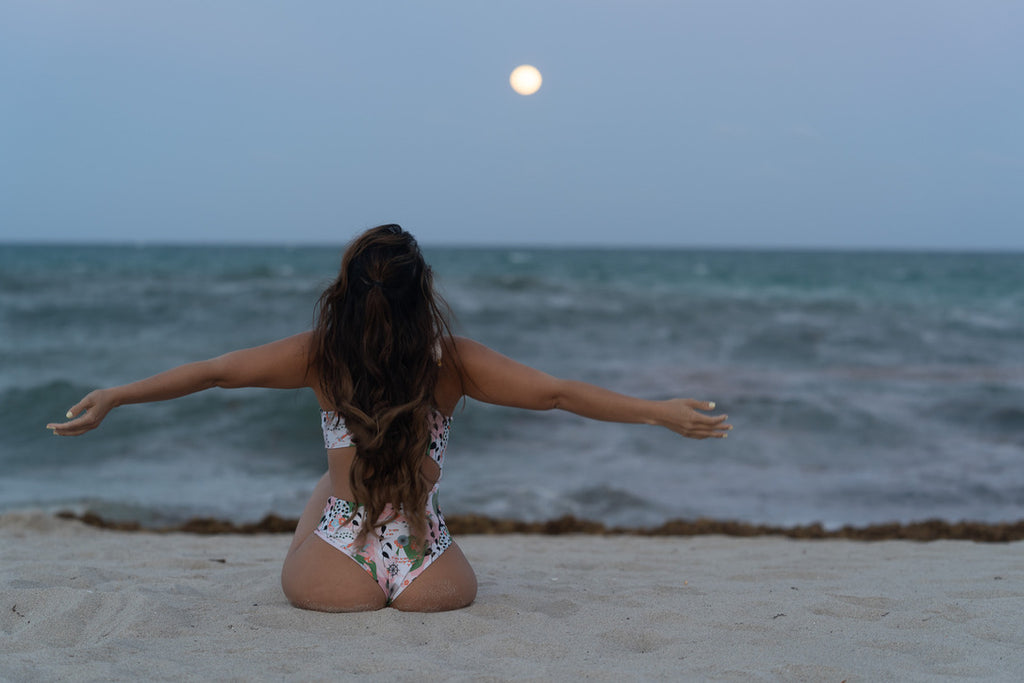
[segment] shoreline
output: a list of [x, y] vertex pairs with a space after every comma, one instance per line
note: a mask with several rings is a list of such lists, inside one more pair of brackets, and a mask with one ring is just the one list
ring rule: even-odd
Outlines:
[[[671, 537], [720, 536], [748, 538], [757, 537], [778, 537], [809, 540], [841, 539], [859, 541], [906, 540], [924, 542], [943, 540], [964, 540], [985, 543], [1007, 543], [1024, 540], [1024, 521], [994, 523], [966, 521], [951, 522], [935, 519], [904, 523], [886, 523], [861, 526], [847, 525], [831, 531], [819, 523], [789, 526], [763, 525], [736, 521], [701, 518], [694, 520], [670, 520], [659, 526], [650, 528], [609, 527], [601, 523], [568, 516], [541, 522], [529, 522], [476, 515], [451, 515], [444, 518], [453, 536], [519, 534], [554, 536], [568, 534], [603, 536]], [[236, 535], [293, 533], [298, 519], [284, 518], [272, 514], [255, 523], [238, 524], [223, 519], [196, 517], [174, 525], [147, 528], [138, 522], [109, 520], [89, 510], [80, 514], [69, 511], [58, 511], [54, 516], [61, 519], [76, 520], [93, 527], [124, 532], [185, 533], [204, 535], [232, 534]]]

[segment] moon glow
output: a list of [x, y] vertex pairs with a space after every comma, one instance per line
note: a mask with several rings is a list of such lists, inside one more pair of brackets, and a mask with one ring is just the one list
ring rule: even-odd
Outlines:
[[535, 93], [541, 87], [542, 81], [542, 77], [538, 69], [530, 65], [520, 65], [513, 70], [509, 78], [510, 85], [514, 91], [521, 95], [527, 96]]

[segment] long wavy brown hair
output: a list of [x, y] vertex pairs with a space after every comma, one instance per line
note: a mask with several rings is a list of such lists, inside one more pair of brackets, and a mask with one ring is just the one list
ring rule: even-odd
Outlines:
[[[325, 290], [318, 301], [312, 360], [323, 394], [353, 436], [356, 453], [350, 473], [350, 485], [358, 504], [365, 506], [367, 524], [362, 527], [360, 539], [370, 530], [390, 521], [401, 509], [415, 538], [425, 539], [427, 499], [433, 484], [420, 470], [431, 443], [430, 427], [441, 360], [441, 349], [452, 351], [449, 307], [434, 290], [432, 273], [412, 235], [392, 223], [373, 228], [360, 235], [346, 248], [337, 280]], [[393, 514], [383, 518], [388, 503], [393, 506]]]

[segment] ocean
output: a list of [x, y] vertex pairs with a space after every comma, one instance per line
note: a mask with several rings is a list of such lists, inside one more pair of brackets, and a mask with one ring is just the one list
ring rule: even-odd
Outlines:
[[[459, 331], [547, 373], [597, 383], [619, 391], [657, 399], [678, 396], [715, 400], [736, 427], [727, 440], [692, 441], [653, 427], [590, 422], [566, 413], [517, 411], [468, 401], [456, 411], [441, 490], [442, 510], [538, 522], [568, 514], [621, 526], [652, 526], [674, 518], [701, 517], [785, 525], [820, 522], [828, 527], [935, 518], [994, 522], [1024, 520], [1024, 254], [629, 249], [425, 248]], [[310, 391], [213, 390], [174, 401], [118, 408], [98, 430], [77, 438], [55, 438], [45, 427], [91, 389], [131, 381], [185, 362], [272, 340], [310, 328], [316, 296], [335, 274], [343, 247], [0, 245], [0, 511], [21, 508], [92, 510], [110, 518], [162, 525], [201, 515], [248, 523], [270, 513], [296, 518], [326, 464], [315, 400]]]

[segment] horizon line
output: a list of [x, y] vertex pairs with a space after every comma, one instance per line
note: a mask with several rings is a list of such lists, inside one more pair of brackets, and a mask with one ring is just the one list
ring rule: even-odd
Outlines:
[[[995, 253], [1024, 254], [1024, 246], [979, 246], [965, 247], [942, 245], [849, 245], [745, 244], [741, 245], [652, 243], [646, 244], [590, 243], [473, 243], [442, 241], [435, 242], [418, 240], [424, 249], [568, 251], [572, 250], [607, 251], [614, 250], [637, 251], [703, 251], [790, 252], [931, 253], [991, 254]], [[320, 241], [186, 241], [136, 240], [34, 240], [0, 239], [0, 246], [25, 247], [52, 247], [57, 246], [123, 248], [273, 248], [296, 249], [327, 248], [338, 249], [346, 247], [350, 240], [334, 242]]]

